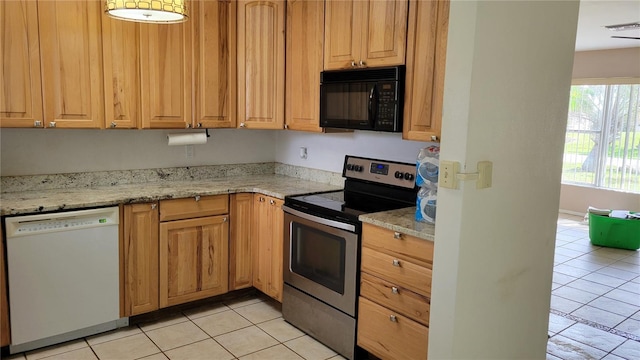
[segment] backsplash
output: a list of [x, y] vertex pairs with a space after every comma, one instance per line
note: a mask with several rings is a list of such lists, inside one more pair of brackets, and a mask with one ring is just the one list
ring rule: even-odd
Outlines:
[[11, 192], [32, 191], [55, 189], [84, 188], [143, 183], [153, 183], [165, 181], [182, 181], [218, 178], [247, 175], [278, 174], [339, 186], [343, 185], [341, 174], [320, 170], [271, 162], [264, 163], [236, 164], [164, 168], [131, 170], [107, 171], [74, 173], [39, 175], [17, 176], [4, 176], [0, 178], [0, 188], [3, 193]]

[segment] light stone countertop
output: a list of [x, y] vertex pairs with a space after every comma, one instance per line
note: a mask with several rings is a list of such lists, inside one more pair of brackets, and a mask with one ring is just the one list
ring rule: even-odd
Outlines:
[[435, 225], [416, 221], [415, 218], [416, 207], [407, 208], [368, 214], [359, 215], [359, 220], [365, 223], [369, 223], [380, 227], [410, 235], [426, 240], [434, 241], [434, 237]]
[[0, 194], [0, 215], [15, 215], [116, 205], [121, 204], [137, 203], [176, 198], [248, 192], [255, 192], [282, 199], [286, 196], [293, 195], [338, 190], [343, 187], [282, 175], [270, 174], [233, 176], [203, 180], [181, 181], [169, 181], [76, 188], [44, 189], [29, 191], [8, 192]]

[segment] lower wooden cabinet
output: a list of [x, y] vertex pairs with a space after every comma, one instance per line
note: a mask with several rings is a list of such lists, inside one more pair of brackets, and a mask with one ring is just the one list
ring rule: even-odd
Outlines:
[[284, 213], [282, 209], [283, 200], [259, 194], [254, 194], [253, 203], [254, 220], [251, 228], [252, 238], [253, 268], [253, 286], [262, 292], [278, 301], [282, 302], [283, 276], [283, 261]]
[[121, 247], [121, 273], [123, 277], [122, 285], [124, 289], [121, 293], [123, 298], [121, 315], [125, 317], [136, 315], [159, 309], [159, 290], [158, 286], [159, 272], [159, 240], [158, 236], [159, 220], [158, 203], [151, 203], [123, 205], [123, 231]]
[[4, 242], [2, 229], [0, 229], [0, 346], [5, 346], [10, 344], [10, 329], [7, 290], [7, 282], [5, 269]]
[[357, 341], [358, 345], [381, 359], [426, 359], [428, 347], [428, 331], [430, 308], [431, 283], [433, 263], [433, 242], [425, 240], [369, 224], [363, 224], [361, 272]]
[[[190, 214], [188, 218], [160, 223], [160, 237], [159, 266], [160, 308], [165, 307], [208, 297], [228, 292], [228, 242], [229, 236], [228, 195], [207, 197], [196, 197], [192, 199], [164, 200], [160, 202], [160, 218], [175, 218], [174, 214], [182, 213]], [[196, 217], [193, 209], [200, 209], [204, 215], [213, 212], [223, 212], [219, 215], [213, 216]]]
[[229, 254], [229, 291], [250, 287], [253, 286], [251, 239], [251, 233], [253, 217], [253, 193], [239, 193], [230, 195], [230, 221]]
[[408, 317], [404, 316], [365, 298], [359, 297], [359, 309], [357, 341], [360, 346], [381, 359], [397, 359], [401, 360], [418, 359], [427, 359], [428, 341], [428, 327], [422, 325]]

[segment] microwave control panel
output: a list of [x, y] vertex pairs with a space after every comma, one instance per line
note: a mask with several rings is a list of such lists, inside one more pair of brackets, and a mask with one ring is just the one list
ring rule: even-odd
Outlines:
[[390, 81], [388, 82], [380, 82], [377, 84], [378, 100], [378, 112], [376, 120], [377, 125], [393, 127], [394, 122], [397, 115], [397, 101], [398, 103], [396, 88], [398, 83], [394, 81]]

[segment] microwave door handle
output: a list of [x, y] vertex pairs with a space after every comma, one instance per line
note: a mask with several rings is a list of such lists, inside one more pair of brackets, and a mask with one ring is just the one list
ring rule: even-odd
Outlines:
[[372, 128], [373, 128], [375, 124], [374, 124], [377, 113], [378, 101], [377, 97], [376, 84], [374, 84], [371, 88], [369, 95], [368, 110], [369, 122]]

